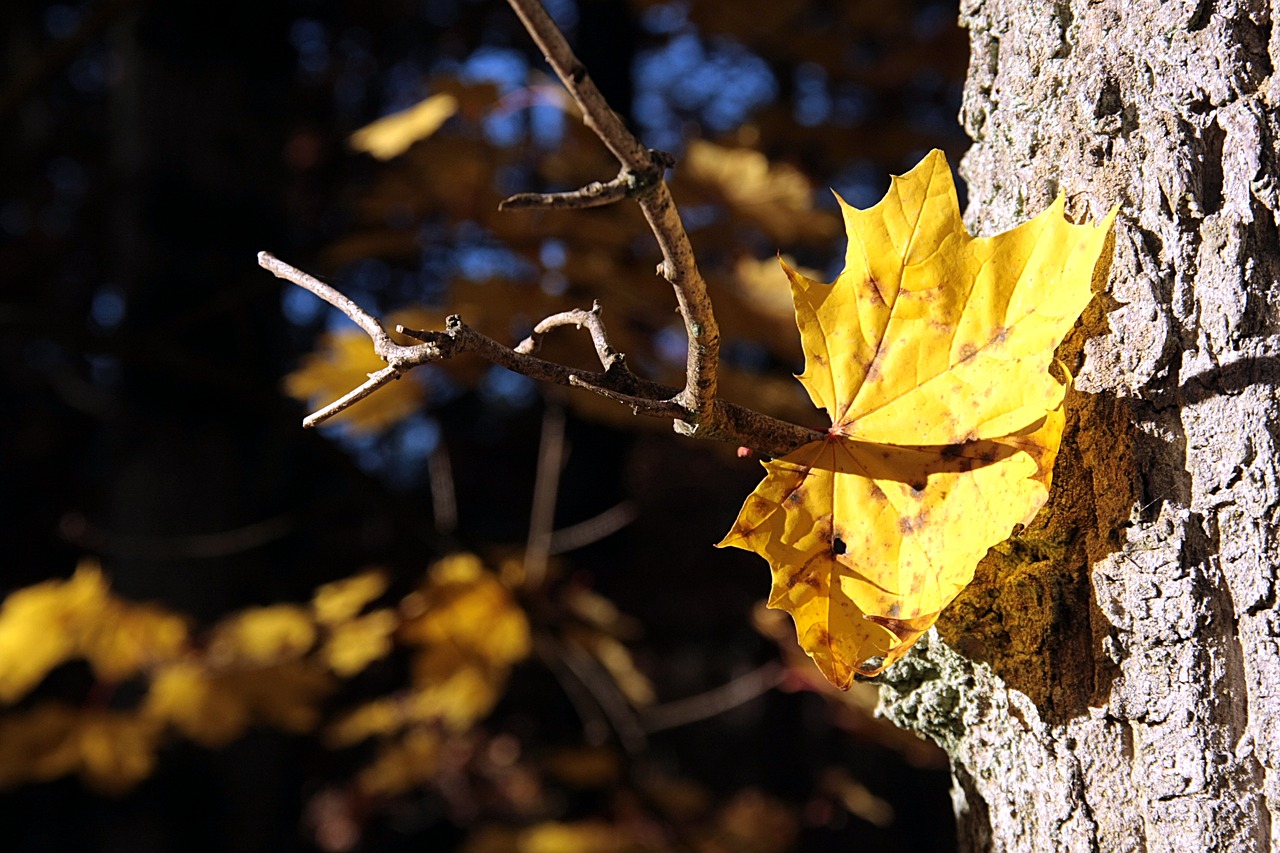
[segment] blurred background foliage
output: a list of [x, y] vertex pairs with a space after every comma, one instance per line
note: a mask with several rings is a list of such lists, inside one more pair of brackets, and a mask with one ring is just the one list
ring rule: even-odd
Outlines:
[[[652, 238], [634, 204], [584, 211], [497, 211], [498, 200], [515, 192], [567, 190], [616, 175], [617, 165], [583, 127], [506, 4], [489, 0], [31, 3], [6, 5], [0, 47], [0, 359], [5, 417], [0, 419], [0, 825], [10, 850], [228, 850], [705, 851], [936, 850], [954, 846], [945, 760], [935, 749], [873, 718], [874, 687], [834, 696], [798, 650], [789, 623], [758, 607], [769, 586], [763, 562], [713, 548], [761, 472], [729, 448], [685, 440], [594, 396], [547, 389], [472, 359], [420, 369], [318, 432], [299, 429], [306, 407], [345, 392], [377, 365], [362, 334], [315, 298], [256, 269], [261, 248], [323, 276], [371, 311], [412, 328], [438, 328], [449, 312], [511, 345], [547, 314], [600, 301], [614, 342], [641, 375], [680, 384], [685, 342]], [[799, 422], [821, 422], [790, 375], [801, 362], [779, 254], [822, 278], [839, 272], [844, 248], [831, 187], [854, 205], [867, 206], [932, 146], [956, 158], [965, 142], [955, 120], [967, 51], [954, 0], [556, 0], [547, 4], [606, 95], [646, 143], [678, 158], [669, 177], [723, 327], [722, 396]], [[590, 367], [587, 336], [560, 329], [545, 341], [546, 357]]]

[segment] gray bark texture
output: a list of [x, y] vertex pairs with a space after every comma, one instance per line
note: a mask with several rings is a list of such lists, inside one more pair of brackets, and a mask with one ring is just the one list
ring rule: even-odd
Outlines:
[[1028, 219], [1065, 191], [1073, 215], [1097, 217], [1120, 204], [1110, 278], [1060, 355], [1077, 377], [1068, 405], [1069, 425], [1049, 504], [1034, 524], [984, 559], [975, 580], [910, 656], [883, 676], [882, 711], [897, 723], [939, 741], [951, 756], [962, 849], [1012, 851], [1280, 851], [1280, 611], [1277, 606], [1280, 493], [1280, 199], [1278, 195], [1280, 0], [962, 0], [972, 51], [961, 119], [975, 143], [960, 167], [969, 188], [968, 224], [974, 233], [993, 234]]

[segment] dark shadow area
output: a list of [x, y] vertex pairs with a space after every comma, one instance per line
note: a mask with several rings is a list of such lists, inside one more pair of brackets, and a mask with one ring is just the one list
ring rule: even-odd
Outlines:
[[[573, 213], [497, 213], [497, 200], [512, 192], [565, 190], [616, 175], [617, 166], [577, 122], [506, 3], [459, 0], [354, 3], [335, 0], [56, 3], [37, 0], [0, 11], [0, 386], [5, 394], [0, 429], [0, 598], [98, 561], [115, 595], [180, 614], [202, 656], [212, 627], [245, 609], [286, 604], [308, 612], [316, 587], [378, 566], [391, 578], [378, 607], [396, 610], [444, 555], [478, 553], [495, 575], [521, 564], [529, 538], [548, 399], [532, 383], [474, 361], [401, 379], [417, 402], [377, 429], [301, 430], [308, 404], [285, 395], [281, 385], [344, 328], [334, 314], [256, 267], [262, 249], [318, 274], [382, 317], [404, 310], [456, 312], [506, 344], [520, 340], [541, 316], [599, 298], [632, 368], [654, 381], [680, 381], [684, 345], [651, 236], [634, 206]], [[85, 756], [13, 783], [53, 749], [0, 754], [0, 820], [7, 850], [110, 851], [468, 850], [486, 830], [512, 833], [545, 823], [597, 823], [652, 839], [653, 849], [922, 851], [953, 849], [955, 832], [940, 753], [875, 727], [869, 707], [821, 692], [790, 659], [781, 686], [700, 721], [649, 736], [630, 752], [620, 729], [644, 703], [627, 704], [602, 659], [626, 659], [657, 705], [702, 695], [782, 659], [782, 647], [752, 627], [753, 606], [768, 594], [769, 572], [757, 558], [713, 549], [760, 475], [757, 464], [580, 394], [567, 404], [558, 494], [548, 512], [557, 531], [585, 523], [598, 534], [570, 552], [548, 555], [545, 587], [515, 596], [537, 634], [565, 645], [595, 624], [580, 613], [590, 599], [613, 631], [586, 675], [568, 678], [535, 655], [518, 663], [491, 710], [453, 742], [440, 774], [390, 793], [368, 794], [356, 781], [380, 753], [374, 740], [332, 749], [323, 732], [341, 712], [404, 688], [413, 662], [402, 650], [343, 680], [321, 704], [309, 732], [263, 723], [214, 748], [170, 730], [155, 750], [110, 751], [122, 738], [101, 738], [107, 781], [141, 777], [107, 794], [83, 783]], [[742, 4], [734, 15], [707, 15], [720, 4], [548, 2], [613, 104], [646, 139], [681, 158], [672, 179], [722, 319], [725, 397], [774, 413], [813, 410], [790, 375], [798, 363], [793, 318], [750, 289], [745, 262], [774, 265], [779, 252], [827, 275], [843, 256], [831, 186], [852, 203], [869, 204], [922, 152], [941, 146], [955, 163], [966, 143], [955, 121], [967, 53], [954, 2]], [[105, 681], [75, 659], [0, 707], [0, 731], [49, 703], [100, 719], [135, 720], [158, 669]], [[445, 92], [458, 106], [441, 131], [386, 162], [352, 150], [350, 136], [368, 123]], [[591, 364], [587, 345], [566, 329], [548, 343], [548, 357]], [[702, 174], [688, 164], [695, 140], [716, 146]], [[618, 506], [634, 508], [634, 520], [611, 528], [599, 519]]]

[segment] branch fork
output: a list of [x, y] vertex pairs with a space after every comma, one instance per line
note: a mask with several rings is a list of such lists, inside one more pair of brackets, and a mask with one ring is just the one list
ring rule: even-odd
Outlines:
[[[821, 433], [717, 399], [717, 374], [720, 338], [707, 287], [697, 267], [692, 247], [664, 178], [674, 161], [670, 155], [645, 148], [611, 109], [538, 0], [508, 1], [580, 109], [584, 121], [621, 163], [619, 174], [608, 182], [594, 182], [570, 193], [520, 193], [501, 202], [500, 209], [591, 208], [631, 198], [639, 204], [664, 256], [657, 272], [671, 283], [688, 340], [684, 388], [676, 388], [643, 379], [630, 371], [623, 355], [610, 345], [598, 302], [589, 310], [574, 310], [546, 317], [513, 350], [467, 326], [458, 315], [448, 317], [444, 331], [397, 330], [423, 342], [413, 346], [398, 345], [376, 319], [334, 288], [266, 252], [259, 253], [259, 264], [278, 276], [312, 292], [350, 317], [371, 338], [376, 352], [389, 366], [369, 375], [367, 382], [304, 419], [304, 427], [316, 426], [416, 367], [472, 351], [490, 362], [538, 380], [585, 389], [629, 407], [637, 414], [672, 419], [677, 433], [731, 442], [776, 457], [822, 437]], [[545, 334], [565, 325], [589, 330], [602, 371], [582, 371], [536, 357]]]

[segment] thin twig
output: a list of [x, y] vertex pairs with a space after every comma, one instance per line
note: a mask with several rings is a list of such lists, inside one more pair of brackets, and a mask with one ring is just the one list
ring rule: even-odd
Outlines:
[[597, 747], [606, 741], [612, 725], [592, 693], [564, 660], [561, 644], [548, 634], [537, 632], [533, 639], [534, 652], [547, 667], [560, 685], [582, 724], [584, 742]]
[[303, 428], [313, 428], [365, 398], [384, 385], [400, 378], [401, 372], [395, 367], [388, 366], [370, 375], [367, 381], [340, 398], [304, 418]]
[[676, 397], [660, 400], [654, 400], [615, 390], [602, 383], [593, 382], [575, 373], [568, 378], [571, 386], [583, 388], [605, 398], [631, 408], [634, 414], [646, 413], [653, 416], [666, 417], [679, 421], [685, 410]]
[[624, 168], [617, 177], [607, 183], [593, 182], [571, 192], [557, 193], [519, 193], [508, 198], [499, 203], [499, 210], [508, 210], [538, 208], [583, 209], [604, 206], [627, 198], [631, 193], [634, 183], [631, 173]]
[[447, 537], [456, 532], [458, 517], [456, 491], [447, 447], [442, 437], [427, 458], [429, 481], [434, 520], [437, 533]]
[[638, 511], [634, 504], [624, 501], [582, 522], [557, 530], [552, 534], [549, 552], [552, 555], [569, 552], [597, 542], [629, 525], [637, 517]]
[[79, 547], [95, 552], [125, 559], [160, 561], [218, 559], [258, 549], [286, 535], [298, 527], [297, 519], [287, 514], [219, 532], [173, 536], [134, 535], [120, 533], [90, 523], [84, 516], [77, 513], [69, 513], [60, 520], [59, 532], [66, 540]]
[[553, 329], [571, 325], [577, 328], [587, 327], [592, 338], [595, 349], [602, 366], [607, 371], [623, 360], [623, 355], [614, 349], [610, 343], [607, 331], [602, 321], [600, 304], [597, 300], [590, 311], [576, 309], [549, 316], [538, 323], [527, 338], [515, 347], [515, 352], [525, 354], [533, 354], [539, 350], [544, 336]]
[[738, 707], [767, 692], [780, 684], [785, 675], [785, 667], [774, 660], [724, 684], [700, 694], [648, 709], [642, 713], [641, 724], [646, 732], [651, 733], [681, 726], [713, 717]]
[[554, 519], [557, 496], [565, 455], [565, 415], [563, 406], [552, 396], [544, 408], [530, 522], [530, 527], [524, 562], [524, 586], [528, 589], [538, 589], [545, 579], [554, 528]]
[[394, 345], [392, 341], [377, 319], [336, 289], [313, 276], [281, 260], [270, 253], [263, 251], [258, 254], [259, 265], [280, 278], [302, 287], [340, 310], [370, 336], [376, 346]]
[[600, 661], [585, 649], [571, 641], [557, 641], [552, 640], [554, 647], [565, 667], [588, 692], [608, 721], [624, 751], [633, 756], [642, 753], [646, 744], [646, 735], [638, 720], [635, 712], [623, 694], [616, 681]]
[[720, 334], [705, 283], [696, 265], [693, 250], [663, 176], [671, 158], [646, 149], [611, 109], [561, 33], [538, 0], [508, 0], [544, 56], [581, 109], [586, 123], [640, 185], [635, 195], [663, 253], [661, 272], [672, 284], [687, 336], [686, 384], [677, 401], [687, 410], [682, 420], [688, 425], [681, 431], [691, 435], [705, 425], [713, 433], [720, 427], [707, 421], [713, 419], [716, 394]]

